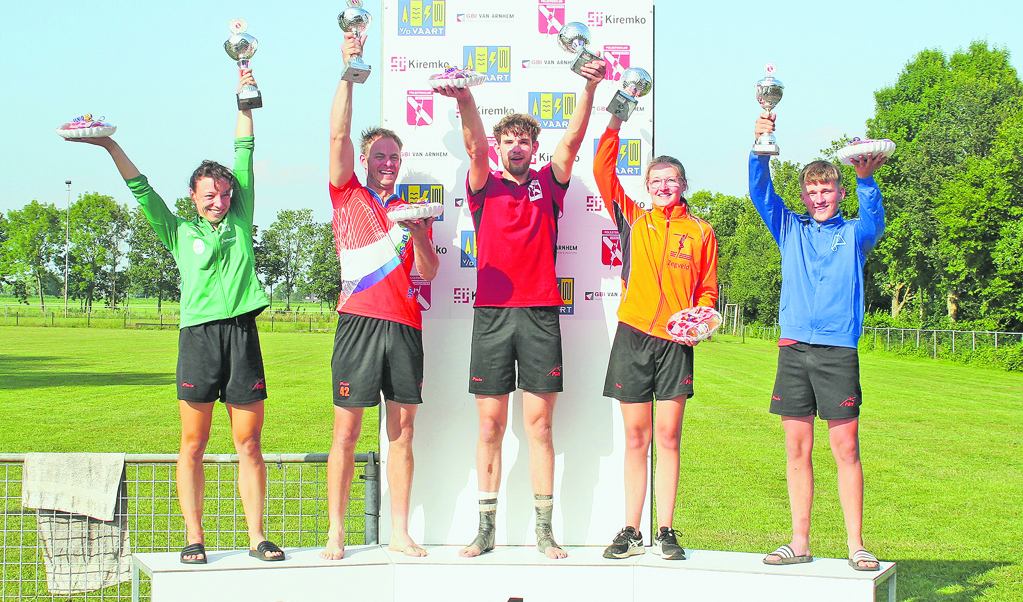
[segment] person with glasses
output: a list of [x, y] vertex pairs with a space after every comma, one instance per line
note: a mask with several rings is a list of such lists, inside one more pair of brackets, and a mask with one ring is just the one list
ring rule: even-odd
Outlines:
[[[611, 349], [603, 395], [620, 401], [626, 436], [624, 476], [626, 525], [605, 550], [604, 558], [624, 558], [645, 552], [643, 536], [639, 528], [647, 485], [647, 454], [653, 438], [657, 451], [654, 478], [658, 531], [652, 539], [652, 551], [665, 559], [683, 560], [687, 557], [672, 526], [680, 471], [680, 436], [686, 400], [693, 396], [693, 347], [675, 341], [667, 332], [667, 323], [673, 314], [694, 306], [714, 307], [717, 299], [717, 242], [710, 224], [692, 215], [683, 194], [687, 188], [684, 166], [676, 158], [665, 155], [655, 157], [648, 166], [645, 179], [651, 207], [644, 208], [626, 194], [616, 173], [621, 120], [613, 115], [599, 143], [593, 167], [598, 189], [619, 233], [622, 253], [622, 297], [618, 312], [619, 323]], [[652, 411], [656, 399], [656, 419]]]

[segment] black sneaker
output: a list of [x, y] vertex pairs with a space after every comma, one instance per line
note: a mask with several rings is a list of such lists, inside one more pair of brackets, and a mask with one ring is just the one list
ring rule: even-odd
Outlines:
[[636, 531], [634, 527], [628, 526], [621, 530], [615, 537], [612, 544], [606, 548], [603, 554], [603, 558], [616, 559], [621, 559], [631, 556], [645, 553], [645, 549], [642, 534]]
[[677, 534], [675, 530], [667, 527], [660, 527], [659, 533], [654, 537], [652, 545], [652, 552], [667, 560], [686, 560], [685, 550], [679, 544], [677, 540]]

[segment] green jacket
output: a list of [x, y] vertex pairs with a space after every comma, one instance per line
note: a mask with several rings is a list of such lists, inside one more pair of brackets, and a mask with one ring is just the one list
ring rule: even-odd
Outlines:
[[173, 214], [162, 199], [152, 188], [144, 174], [125, 181], [140, 204], [152, 228], [175, 258], [181, 278], [181, 311], [180, 328], [237, 316], [265, 308], [269, 303], [255, 274], [252, 237], [254, 197], [252, 165], [253, 136], [235, 139], [235, 159], [234, 174], [237, 180], [229, 211], [215, 230], [202, 216], [189, 222]]

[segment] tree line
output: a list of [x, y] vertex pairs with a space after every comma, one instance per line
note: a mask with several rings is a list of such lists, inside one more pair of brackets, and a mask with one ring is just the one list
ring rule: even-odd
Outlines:
[[[180, 278], [172, 254], [156, 236], [140, 206], [131, 208], [117, 203], [109, 196], [89, 192], [81, 196], [68, 210], [34, 200], [22, 208], [0, 216], [0, 287], [25, 303], [37, 301], [45, 313], [45, 295], [63, 296], [67, 260], [67, 295], [85, 309], [91, 309], [95, 301], [114, 307], [124, 303], [130, 295], [156, 299], [159, 307], [166, 301], [177, 301], [180, 297]], [[291, 296], [301, 292], [330, 303], [340, 292], [340, 269], [336, 258], [331, 223], [314, 223], [311, 209], [281, 210], [272, 225], [261, 233], [256, 225], [252, 231], [257, 274], [273, 298], [275, 289], [290, 311]], [[195, 206], [189, 197], [175, 200], [174, 214], [191, 221], [196, 217]]]
[[[887, 226], [866, 266], [866, 305], [874, 321], [899, 326], [1023, 330], [1023, 86], [1006, 50], [979, 41], [949, 56], [937, 50], [923, 50], [908, 62], [892, 85], [875, 92], [875, 113], [866, 123], [866, 137], [892, 139], [898, 146], [893, 158], [875, 174], [883, 195]], [[70, 220], [69, 296], [90, 307], [95, 299], [117, 305], [130, 293], [165, 300], [178, 299], [178, 277], [170, 254], [154, 236], [138, 206], [130, 210], [96, 193], [81, 196], [68, 212], [35, 201], [0, 218], [0, 284], [23, 300], [63, 292], [64, 219]], [[747, 321], [774, 324], [780, 292], [780, 257], [774, 241], [748, 199], [700, 190], [689, 198], [692, 211], [713, 225], [719, 241], [719, 276], [723, 301], [742, 304]], [[336, 297], [340, 280], [330, 223], [313, 223], [310, 209], [281, 211], [268, 230], [253, 230], [258, 275], [272, 294], [275, 288], [290, 308], [291, 296], [300, 290], [328, 302]], [[803, 212], [798, 181], [799, 163], [774, 160], [771, 167], [776, 191], [794, 211]], [[840, 210], [847, 219], [857, 216], [854, 169], [842, 166], [847, 194]], [[176, 213], [189, 220], [196, 212], [189, 198], [177, 199]], [[846, 137], [821, 150], [821, 158], [834, 160]]]

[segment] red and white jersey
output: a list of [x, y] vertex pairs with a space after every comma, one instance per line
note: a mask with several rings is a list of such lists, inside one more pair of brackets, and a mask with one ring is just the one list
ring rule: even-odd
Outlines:
[[362, 186], [355, 174], [339, 189], [331, 183], [329, 187], [333, 210], [332, 224], [341, 270], [342, 287], [337, 308], [338, 312], [394, 321], [422, 330], [421, 312], [410, 276], [414, 261], [414, 245], [408, 232], [387, 218], [386, 205], [402, 201], [397, 195], [383, 201], [371, 190]]

